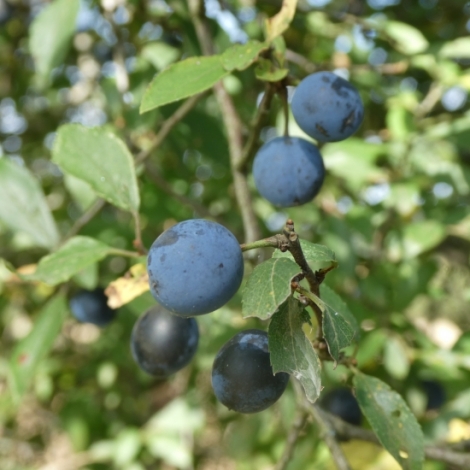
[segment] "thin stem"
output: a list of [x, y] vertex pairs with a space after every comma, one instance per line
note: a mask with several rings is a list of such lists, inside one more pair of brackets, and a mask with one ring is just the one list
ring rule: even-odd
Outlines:
[[272, 247], [273, 248], [278, 248], [280, 247], [280, 243], [279, 236], [275, 236], [268, 238], [249, 243], [242, 244], [240, 245], [241, 249], [243, 252], [255, 249]]
[[306, 398], [299, 380], [294, 380], [294, 389], [296, 393], [298, 404], [303, 410], [311, 415], [318, 425], [325, 443], [329, 449], [333, 460], [338, 470], [351, 470], [348, 462], [339, 443], [334, 429], [322, 410], [316, 405], [312, 405]]
[[68, 240], [74, 236], [87, 224], [103, 209], [107, 202], [103, 199], [97, 199], [90, 208], [89, 208], [76, 220], [74, 224], [66, 235], [64, 241]]
[[134, 220], [135, 232], [135, 239], [133, 243], [134, 246], [140, 254], [147, 254], [148, 252], [142, 241], [141, 230], [140, 216], [138, 212], [133, 210], [132, 215]]
[[138, 165], [148, 158], [161, 144], [168, 135], [175, 125], [183, 119], [196, 105], [202, 97], [206, 95], [206, 93], [201, 93], [191, 97], [182, 104], [168, 119], [163, 122], [157, 135], [156, 135], [147, 149], [141, 151], [135, 158], [135, 164]]
[[284, 137], [289, 137], [289, 113], [288, 94], [286, 86], [282, 84], [279, 94], [281, 98], [283, 108], [284, 118]]
[[[233, 178], [235, 194], [242, 218], [244, 230], [245, 240], [248, 243], [258, 240], [261, 234], [260, 228], [254, 211], [246, 174], [238, 169], [243, 157], [243, 150], [242, 127], [241, 120], [230, 96], [227, 92], [222, 82], [219, 82], [214, 85], [213, 90], [220, 109], [227, 134], [230, 156], [231, 167]], [[201, 0], [188, 0], [188, 4], [193, 24], [202, 50], [205, 56], [214, 54], [214, 45], [207, 25], [203, 13], [203, 5]]]
[[110, 255], [121, 256], [131, 258], [137, 258], [142, 256], [142, 254], [141, 253], [117, 248], [111, 248], [107, 251]]
[[292, 425], [292, 427], [287, 438], [286, 446], [282, 455], [275, 467], [275, 470], [285, 470], [290, 462], [292, 458], [294, 451], [302, 430], [304, 427], [308, 417], [308, 413], [304, 409], [300, 409]]
[[159, 171], [156, 166], [147, 161], [146, 168], [146, 176], [150, 178], [160, 189], [182, 204], [188, 207], [201, 216], [206, 217], [210, 217], [214, 218], [211, 214], [209, 210], [204, 206], [198, 202], [187, 197], [187, 196], [176, 193], [172, 187], [164, 178]]
[[[380, 445], [378, 438], [372, 431], [356, 426], [352, 425], [321, 409], [324, 419], [328, 421], [330, 427], [338, 437], [347, 440], [354, 439], [373, 443]], [[457, 467], [463, 470], [470, 468], [470, 454], [457, 452], [452, 447], [452, 443], [448, 446], [430, 444], [425, 447], [425, 456], [427, 459], [440, 461]]]
[[287, 249], [290, 251], [295, 261], [299, 266], [307, 281], [312, 292], [319, 297], [319, 284], [317, 277], [308, 264], [303, 253], [298, 235], [295, 231], [293, 219], [287, 219], [284, 229], [284, 234], [289, 241]]
[[248, 140], [243, 150], [243, 153], [237, 165], [237, 169], [245, 173], [248, 162], [253, 158], [256, 151], [260, 134], [267, 117], [275, 92], [275, 90], [271, 83], [268, 83], [259, 107], [258, 107], [256, 116], [250, 126], [251, 132]]

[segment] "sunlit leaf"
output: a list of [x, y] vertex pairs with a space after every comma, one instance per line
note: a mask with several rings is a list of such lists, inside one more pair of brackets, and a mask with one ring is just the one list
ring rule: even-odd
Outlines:
[[139, 209], [140, 201], [133, 158], [123, 141], [108, 131], [102, 128], [90, 128], [76, 124], [67, 124], [59, 128], [53, 149], [53, 159], [65, 173], [68, 173], [88, 183], [95, 192], [113, 205], [129, 211], [135, 211]]
[[29, 47], [35, 62], [36, 71], [42, 85], [47, 83], [50, 73], [54, 67], [61, 65], [71, 45], [73, 36], [76, 28], [76, 20], [80, 4], [80, 0], [54, 0], [45, 7], [34, 20], [30, 28]]
[[41, 281], [51, 285], [55, 285], [68, 280], [74, 275], [90, 265], [102, 259], [112, 251], [111, 247], [93, 238], [81, 236], [77, 236], [72, 238], [55, 252], [41, 259], [39, 263], [36, 271], [30, 278]]
[[220, 56], [209, 56], [207, 57], [192, 57], [181, 61], [170, 66], [155, 76], [144, 94], [139, 112], [143, 113], [172, 102], [178, 101], [207, 90], [229, 73], [224, 67]]
[[237, 70], [241, 71], [249, 67], [258, 57], [259, 53], [268, 48], [268, 44], [253, 40], [243, 44], [236, 44], [225, 50], [221, 57], [223, 67], [229, 71]]

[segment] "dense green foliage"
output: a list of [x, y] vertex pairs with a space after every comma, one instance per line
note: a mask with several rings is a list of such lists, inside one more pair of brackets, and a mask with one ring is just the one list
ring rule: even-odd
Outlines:
[[[470, 87], [470, 3], [460, 0], [317, 0], [280, 2], [148, 0], [0, 0], [0, 466], [1, 470], [66, 469], [269, 469], [310, 470], [338, 468], [342, 449], [352, 469], [393, 468], [439, 470], [470, 467], [470, 456], [444, 443], [470, 438], [470, 344], [469, 340], [470, 270], [470, 109], [467, 98]], [[197, 317], [200, 334], [199, 347], [190, 364], [168, 379], [154, 378], [138, 368], [129, 347], [135, 321], [155, 305], [146, 276], [146, 251], [158, 236], [185, 219], [204, 218], [225, 226], [245, 248], [244, 280], [239, 291], [217, 311]], [[287, 129], [290, 136], [309, 139], [286, 110], [294, 86], [311, 73], [325, 70], [347, 78], [360, 94], [365, 114], [359, 130], [346, 140], [318, 145], [327, 172], [319, 193], [303, 205], [280, 209], [259, 195], [252, 172], [256, 151]], [[238, 332], [255, 328], [268, 332], [272, 371], [292, 374], [282, 398], [264, 412], [247, 415], [232, 412], [217, 401], [210, 382], [215, 354]], [[357, 439], [313, 405], [323, 387], [352, 389], [365, 419]], [[117, 317], [103, 328], [75, 320], [68, 303], [79, 291], [105, 289]], [[299, 273], [299, 246], [320, 287], [314, 290]], [[293, 245], [272, 251], [273, 243], [255, 241], [292, 236]], [[438, 382], [439, 405], [432, 405], [428, 384]], [[208, 253], [219, 254], [216, 236]], [[202, 261], [195, 276], [204, 281]], [[296, 186], [293, 175], [281, 184]], [[172, 296], [185, 292], [185, 282]]]

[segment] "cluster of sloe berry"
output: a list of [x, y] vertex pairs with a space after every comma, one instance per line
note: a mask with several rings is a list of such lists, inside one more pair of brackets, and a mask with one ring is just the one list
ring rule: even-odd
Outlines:
[[[282, 207], [297, 206], [311, 201], [320, 191], [325, 175], [323, 159], [317, 146], [303, 138], [285, 136], [272, 139], [263, 145], [256, 155], [253, 166], [253, 174], [256, 187], [261, 195], [275, 206]], [[352, 135], [359, 127], [363, 119], [364, 109], [359, 93], [348, 81], [330, 72], [318, 72], [308, 76], [302, 80], [296, 89], [291, 104], [292, 114], [299, 127], [309, 136], [321, 143], [341, 141]]]
[[[150, 291], [159, 304], [142, 315], [134, 326], [131, 337], [131, 351], [136, 362], [145, 372], [161, 378], [167, 377], [187, 365], [197, 351], [200, 330], [194, 317], [212, 312], [226, 304], [238, 290], [243, 279], [244, 263], [240, 245], [232, 233], [220, 224], [200, 219], [193, 219], [181, 222], [162, 233], [151, 246], [147, 262]], [[281, 372], [274, 375], [270, 359], [267, 333], [261, 330], [252, 329], [239, 332], [223, 346], [215, 357], [212, 372], [212, 384], [217, 399], [230, 409], [243, 413], [254, 413], [266, 409], [279, 399], [287, 386], [289, 374]], [[322, 156], [315, 145], [304, 139], [285, 136], [276, 138], [263, 145], [255, 157], [253, 168], [255, 183], [261, 195], [275, 205], [284, 207], [302, 204], [312, 200], [321, 188], [325, 174]], [[345, 80], [329, 72], [319, 72], [305, 78], [297, 88], [292, 103], [292, 112], [300, 127], [309, 135], [320, 142], [330, 142], [345, 139], [358, 129], [363, 117], [363, 106], [357, 90]], [[116, 314], [106, 304], [106, 297], [101, 289], [92, 292], [82, 291], [71, 300], [70, 307], [77, 319], [105, 326]]]

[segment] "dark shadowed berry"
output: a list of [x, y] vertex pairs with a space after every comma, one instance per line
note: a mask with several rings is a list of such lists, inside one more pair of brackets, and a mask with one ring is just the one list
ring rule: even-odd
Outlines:
[[270, 361], [270, 356], [268, 348], [268, 336], [266, 332], [254, 329], [250, 329], [237, 334], [222, 347], [215, 358], [212, 371], [212, 385], [217, 399], [230, 409], [242, 413], [256, 413], [264, 410], [276, 402], [284, 392], [289, 379], [289, 374], [281, 372], [274, 375]]
[[138, 319], [134, 326], [131, 337], [131, 349], [134, 359], [141, 368], [148, 373], [160, 377], [167, 377], [181, 369], [189, 363], [198, 348], [199, 332], [196, 320], [192, 318], [183, 318], [173, 314], [161, 306], [155, 306], [149, 310]]
[[94, 291], [82, 290], [80, 291], [70, 299], [69, 304], [70, 309], [74, 317], [81, 322], [92, 323], [99, 326], [104, 326], [113, 320], [116, 315], [116, 311], [111, 308], [107, 305], [108, 298], [104, 293], [104, 289], [100, 288], [96, 288]]

